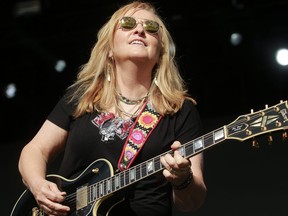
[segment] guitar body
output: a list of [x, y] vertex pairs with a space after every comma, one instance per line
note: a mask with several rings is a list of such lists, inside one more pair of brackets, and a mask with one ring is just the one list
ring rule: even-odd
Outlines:
[[[69, 206], [71, 210], [68, 216], [96, 216], [109, 215], [109, 212], [115, 205], [123, 200], [121, 196], [119, 196], [112, 194], [106, 196], [98, 200], [92, 202], [88, 202], [85, 204], [78, 204], [84, 201], [74, 196], [72, 196], [78, 193], [81, 199], [81, 188], [88, 188], [92, 185], [105, 179], [113, 175], [113, 171], [112, 166], [109, 161], [103, 159], [99, 159], [90, 164], [87, 168], [76, 177], [72, 179], [66, 179], [58, 175], [47, 175], [47, 179], [56, 183], [61, 190], [67, 192], [66, 200], [62, 203]], [[10, 216], [42, 216], [47, 215], [41, 211], [36, 202], [33, 195], [30, 191], [26, 189], [21, 195], [14, 206]], [[84, 191], [84, 195], [86, 195], [85, 190]], [[77, 205], [82, 207], [80, 209]], [[69, 195], [73, 195], [70, 197], [69, 199]]]

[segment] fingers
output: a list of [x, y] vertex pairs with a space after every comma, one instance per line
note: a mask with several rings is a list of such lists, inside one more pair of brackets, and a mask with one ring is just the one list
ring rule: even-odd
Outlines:
[[171, 145], [171, 149], [174, 151], [173, 154], [166, 154], [160, 158], [160, 161], [164, 168], [163, 173], [167, 180], [176, 185], [183, 181], [183, 179], [187, 179], [187, 177], [191, 171], [191, 162], [190, 160], [183, 157], [177, 149], [181, 147], [181, 143], [176, 141]]
[[174, 157], [170, 154], [167, 154], [161, 157], [160, 160], [163, 166], [170, 174], [175, 175], [175, 174], [180, 175], [185, 174], [190, 171], [191, 165], [191, 163], [189, 159], [186, 159], [182, 157], [179, 153], [175, 152]]
[[60, 191], [55, 183], [47, 181], [44, 181], [40, 187], [40, 184], [35, 195], [35, 197], [37, 202], [42, 211], [48, 215], [53, 215], [57, 216], [66, 215], [70, 211], [70, 207], [60, 204], [64, 201], [66, 194], [65, 192]]
[[177, 149], [180, 147], [181, 147], [181, 143], [178, 141], [177, 141], [173, 142], [173, 144], [171, 145], [171, 149], [175, 151]]
[[183, 157], [177, 149], [182, 145], [178, 142], [174, 142], [171, 146], [172, 149], [176, 148], [175, 149], [173, 155], [168, 153], [160, 158], [162, 164], [167, 170], [171, 170], [169, 169], [172, 168], [175, 170], [179, 170], [180, 171], [185, 170], [185, 171], [191, 166], [191, 162], [190, 160]]
[[62, 204], [51, 200], [48, 195], [48, 197], [47, 198], [38, 202], [41, 209], [48, 215], [53, 215], [58, 216], [67, 215], [67, 214], [70, 210], [71, 209], [67, 206], [62, 205]]
[[62, 191], [59, 190], [57, 185], [53, 183], [51, 184], [49, 184], [49, 190], [47, 191], [47, 195], [46, 195], [49, 200], [50, 198], [50, 200], [55, 202], [59, 202], [59, 203], [64, 201], [66, 194], [66, 192]]
[[69, 207], [67, 210], [67, 207], [62, 205], [58, 203], [50, 202], [52, 201], [47, 201], [46, 203], [41, 205], [40, 207], [41, 209], [45, 214], [45, 215], [62, 216], [67, 215], [69, 211]]

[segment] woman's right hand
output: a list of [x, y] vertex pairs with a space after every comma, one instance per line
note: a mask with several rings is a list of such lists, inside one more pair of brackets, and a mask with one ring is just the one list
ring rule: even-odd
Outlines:
[[71, 209], [67, 206], [60, 204], [64, 201], [66, 194], [66, 192], [60, 191], [57, 185], [53, 182], [49, 181], [45, 179], [41, 179], [37, 181], [34, 181], [33, 185], [30, 189], [40, 209], [50, 216], [58, 216], [67, 215], [70, 210]]

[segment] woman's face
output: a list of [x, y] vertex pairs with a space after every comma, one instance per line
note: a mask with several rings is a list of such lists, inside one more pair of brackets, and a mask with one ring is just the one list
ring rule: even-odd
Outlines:
[[[159, 38], [160, 26], [159, 27], [159, 31], [155, 33], [151, 32], [157, 28], [158, 23], [155, 23], [155, 18], [154, 14], [148, 11], [144, 10], [139, 10], [135, 12], [133, 11], [129, 11], [123, 16], [127, 17], [120, 21], [123, 25], [118, 24], [114, 36], [114, 42], [112, 50], [112, 55], [115, 60], [119, 62], [122, 61], [130, 60], [134, 62], [139, 61], [145, 62], [145, 64], [149, 64], [153, 67], [157, 62], [159, 57], [160, 51], [160, 42]], [[146, 30], [143, 28], [146, 23]]]

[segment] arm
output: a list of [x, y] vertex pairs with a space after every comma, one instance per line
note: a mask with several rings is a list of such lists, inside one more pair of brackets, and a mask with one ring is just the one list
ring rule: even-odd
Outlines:
[[[190, 172], [191, 172], [192, 176], [191, 182], [184, 188], [179, 190], [173, 187], [173, 200], [175, 205], [179, 210], [187, 212], [190, 211], [194, 211], [201, 207], [206, 197], [207, 188], [206, 187], [203, 176], [203, 157], [202, 152], [190, 158], [189, 160], [182, 157], [177, 150], [174, 153], [174, 158], [171, 154], [167, 154], [161, 158], [161, 162], [166, 169], [163, 170], [163, 174], [169, 182], [173, 185], [180, 185], [187, 180]], [[171, 147], [172, 149], [176, 149], [182, 145], [178, 142], [174, 142]], [[170, 170], [173, 169], [173, 172]]]
[[47, 165], [52, 158], [57, 155], [60, 151], [64, 149], [65, 143], [67, 136], [68, 132], [52, 123], [51, 121], [46, 120], [38, 132], [32, 140], [22, 149], [19, 160], [18, 167], [24, 183], [34, 196], [34, 197], [40, 208], [42, 208], [45, 212], [49, 214], [58, 215], [57, 212], [65, 212], [69, 211], [69, 207], [58, 204], [64, 200], [65, 192], [61, 192], [55, 184], [46, 180], [46, 173]]

